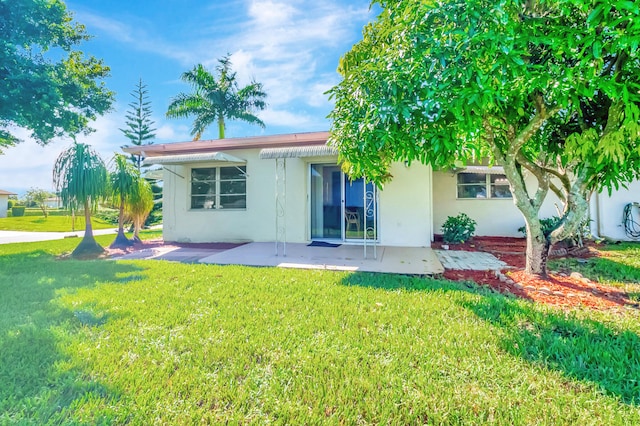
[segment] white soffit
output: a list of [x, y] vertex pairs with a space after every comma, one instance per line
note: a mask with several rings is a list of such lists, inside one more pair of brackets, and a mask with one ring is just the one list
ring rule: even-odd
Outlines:
[[152, 157], [148, 157], [144, 159], [144, 165], [161, 164], [178, 164], [202, 162], [209, 162], [214, 161], [240, 163], [245, 163], [247, 161], [222, 152], [212, 152], [210, 153], [187, 154], [177, 155], [172, 155]]
[[493, 167], [485, 166], [468, 166], [458, 172], [460, 173], [473, 173], [496, 174], [505, 174], [503, 166], [491, 166]]
[[293, 147], [275, 148], [265, 148], [260, 151], [260, 158], [263, 159], [292, 158], [311, 157], [330, 156], [334, 156], [338, 154], [337, 150], [326, 145], [314, 145], [310, 146]]

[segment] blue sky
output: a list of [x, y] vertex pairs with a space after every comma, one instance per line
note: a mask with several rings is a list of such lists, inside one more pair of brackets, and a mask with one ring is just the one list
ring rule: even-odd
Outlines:
[[[115, 109], [92, 124], [96, 132], [77, 140], [90, 143], [101, 153], [106, 161], [127, 142], [118, 129], [124, 126], [124, 115], [132, 99], [130, 93], [140, 77], [147, 86], [157, 129], [156, 144], [189, 140], [189, 120], [167, 120], [164, 115], [171, 98], [180, 92], [190, 90], [180, 79], [180, 74], [200, 62], [213, 70], [219, 58], [229, 53], [240, 83], [245, 85], [252, 79], [263, 83], [268, 96], [268, 109], [258, 114], [266, 124], [266, 129], [234, 122], [227, 123], [227, 137], [325, 130], [330, 126], [326, 117], [332, 107], [324, 92], [341, 80], [336, 71], [339, 57], [361, 38], [362, 27], [375, 17], [375, 11], [369, 10], [370, 0], [231, 0], [227, 1], [167, 0], [66, 0], [67, 6], [77, 21], [85, 25], [93, 39], [80, 45], [80, 49], [103, 60], [111, 69], [111, 76], [105, 84], [116, 93]], [[21, 193], [30, 187], [52, 189], [51, 178], [53, 164], [58, 154], [70, 144], [71, 140], [56, 140], [44, 148], [27, 139], [25, 132], [19, 132], [25, 142], [0, 154], [0, 188]], [[218, 136], [214, 125], [202, 138], [210, 139]]]

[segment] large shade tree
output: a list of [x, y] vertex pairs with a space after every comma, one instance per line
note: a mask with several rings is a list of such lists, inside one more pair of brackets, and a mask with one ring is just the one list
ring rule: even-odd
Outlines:
[[[341, 60], [339, 70], [345, 79], [330, 92], [336, 103], [330, 142], [338, 148], [346, 171], [353, 176], [364, 176], [380, 184], [390, 178], [389, 168], [391, 161], [419, 161], [440, 170], [483, 159], [503, 165], [515, 203], [525, 219], [527, 234], [527, 272], [546, 275], [546, 263], [550, 245], [574, 233], [586, 217], [591, 191], [610, 190], [639, 176], [640, 166], [639, 120], [640, 91], [640, 15], [638, 2], [577, 0], [560, 1], [526, 0], [492, 1], [488, 0], [438, 1], [387, 0], [378, 2], [383, 8], [377, 20], [363, 29], [363, 38]], [[543, 233], [538, 210], [551, 191], [565, 203], [561, 221], [550, 234]], [[537, 187], [526, 187], [526, 176], [533, 176]]]
[[17, 129], [27, 129], [34, 140], [41, 144], [47, 144], [53, 137], [68, 136], [90, 132], [89, 121], [109, 110], [113, 100], [113, 94], [105, 86], [103, 80], [109, 73], [109, 69], [99, 60], [93, 57], [85, 57], [76, 46], [89, 38], [83, 25], [74, 22], [64, 3], [59, 0], [12, 0], [0, 2], [0, 154], [3, 148], [19, 142]]
[[55, 163], [53, 173], [53, 179], [56, 191], [60, 196], [63, 206], [73, 211], [84, 210], [85, 222], [85, 232], [82, 240], [71, 254], [78, 257], [102, 253], [104, 250], [95, 240], [92, 229], [91, 214], [97, 206], [99, 201], [106, 196], [108, 185], [107, 170], [103, 160], [95, 150], [86, 144], [73, 142], [75, 143], [59, 155]]
[[191, 133], [195, 140], [199, 140], [206, 129], [214, 123], [218, 125], [218, 137], [222, 140], [225, 136], [225, 120], [237, 120], [257, 125], [264, 128], [265, 123], [254, 114], [266, 108], [266, 94], [261, 83], [253, 81], [241, 89], [236, 79], [236, 72], [232, 71], [230, 58], [228, 55], [219, 60], [215, 75], [210, 72], [201, 64], [196, 65], [193, 69], [182, 74], [182, 80], [192, 86], [193, 93], [181, 93], [172, 99], [166, 114], [167, 118], [183, 118], [194, 117]]

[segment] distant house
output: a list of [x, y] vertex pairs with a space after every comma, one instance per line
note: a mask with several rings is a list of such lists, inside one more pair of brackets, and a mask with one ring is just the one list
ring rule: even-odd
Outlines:
[[[303, 243], [317, 240], [336, 243], [416, 247], [429, 247], [447, 217], [464, 212], [478, 222], [476, 234], [486, 236], [523, 236], [518, 230], [525, 222], [513, 203], [506, 178], [501, 167], [472, 166], [456, 171], [434, 171], [430, 166], [414, 163], [409, 166], [399, 161], [391, 166], [392, 180], [379, 190], [362, 179], [351, 180], [341, 170], [335, 150], [327, 145], [328, 131], [280, 135], [174, 143], [124, 148], [126, 152], [145, 155], [145, 163], [163, 166], [164, 183], [163, 198], [163, 232], [166, 241], [193, 242], [283, 241]], [[611, 195], [598, 194], [592, 197], [591, 213], [592, 229], [600, 235], [617, 239], [626, 239], [622, 221], [624, 205], [639, 200], [640, 182], [635, 182], [626, 190], [618, 191]], [[551, 195], [541, 210], [541, 218], [557, 215], [558, 202]]]
[[8, 191], [2, 190], [0, 188], [0, 218], [6, 218], [7, 216], [8, 202], [9, 196], [14, 195], [18, 195], [16, 194]]
[[50, 209], [58, 209], [62, 207], [62, 203], [60, 198], [58, 197], [48, 197], [44, 202], [45, 206]]

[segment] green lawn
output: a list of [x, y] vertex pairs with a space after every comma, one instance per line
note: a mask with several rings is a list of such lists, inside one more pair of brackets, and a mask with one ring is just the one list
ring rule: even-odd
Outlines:
[[621, 288], [631, 295], [631, 299], [640, 301], [640, 243], [623, 243], [619, 244], [605, 244], [598, 248], [603, 256], [584, 260], [570, 259], [561, 259], [552, 261], [550, 265], [553, 269], [581, 272], [585, 277], [602, 283]]
[[[42, 216], [24, 216], [22, 217], [14, 217], [0, 218], [0, 230], [26, 231], [49, 232], [70, 232], [72, 229], [72, 221], [71, 216], [49, 216], [46, 218]], [[104, 229], [117, 227], [117, 226], [103, 221], [97, 218], [92, 218], [92, 224], [94, 229]], [[84, 217], [76, 217], [75, 222], [75, 231], [84, 230]]]
[[[225, 266], [181, 264], [155, 261], [91, 261], [57, 260], [55, 255], [73, 249], [77, 241], [64, 240], [55, 242], [1, 245], [0, 255], [0, 424], [195, 424], [199, 423], [352, 424], [640, 424], [640, 314], [632, 309], [622, 314], [577, 311], [569, 314], [492, 293], [472, 285], [399, 276]], [[108, 245], [111, 236], [97, 238]]]

